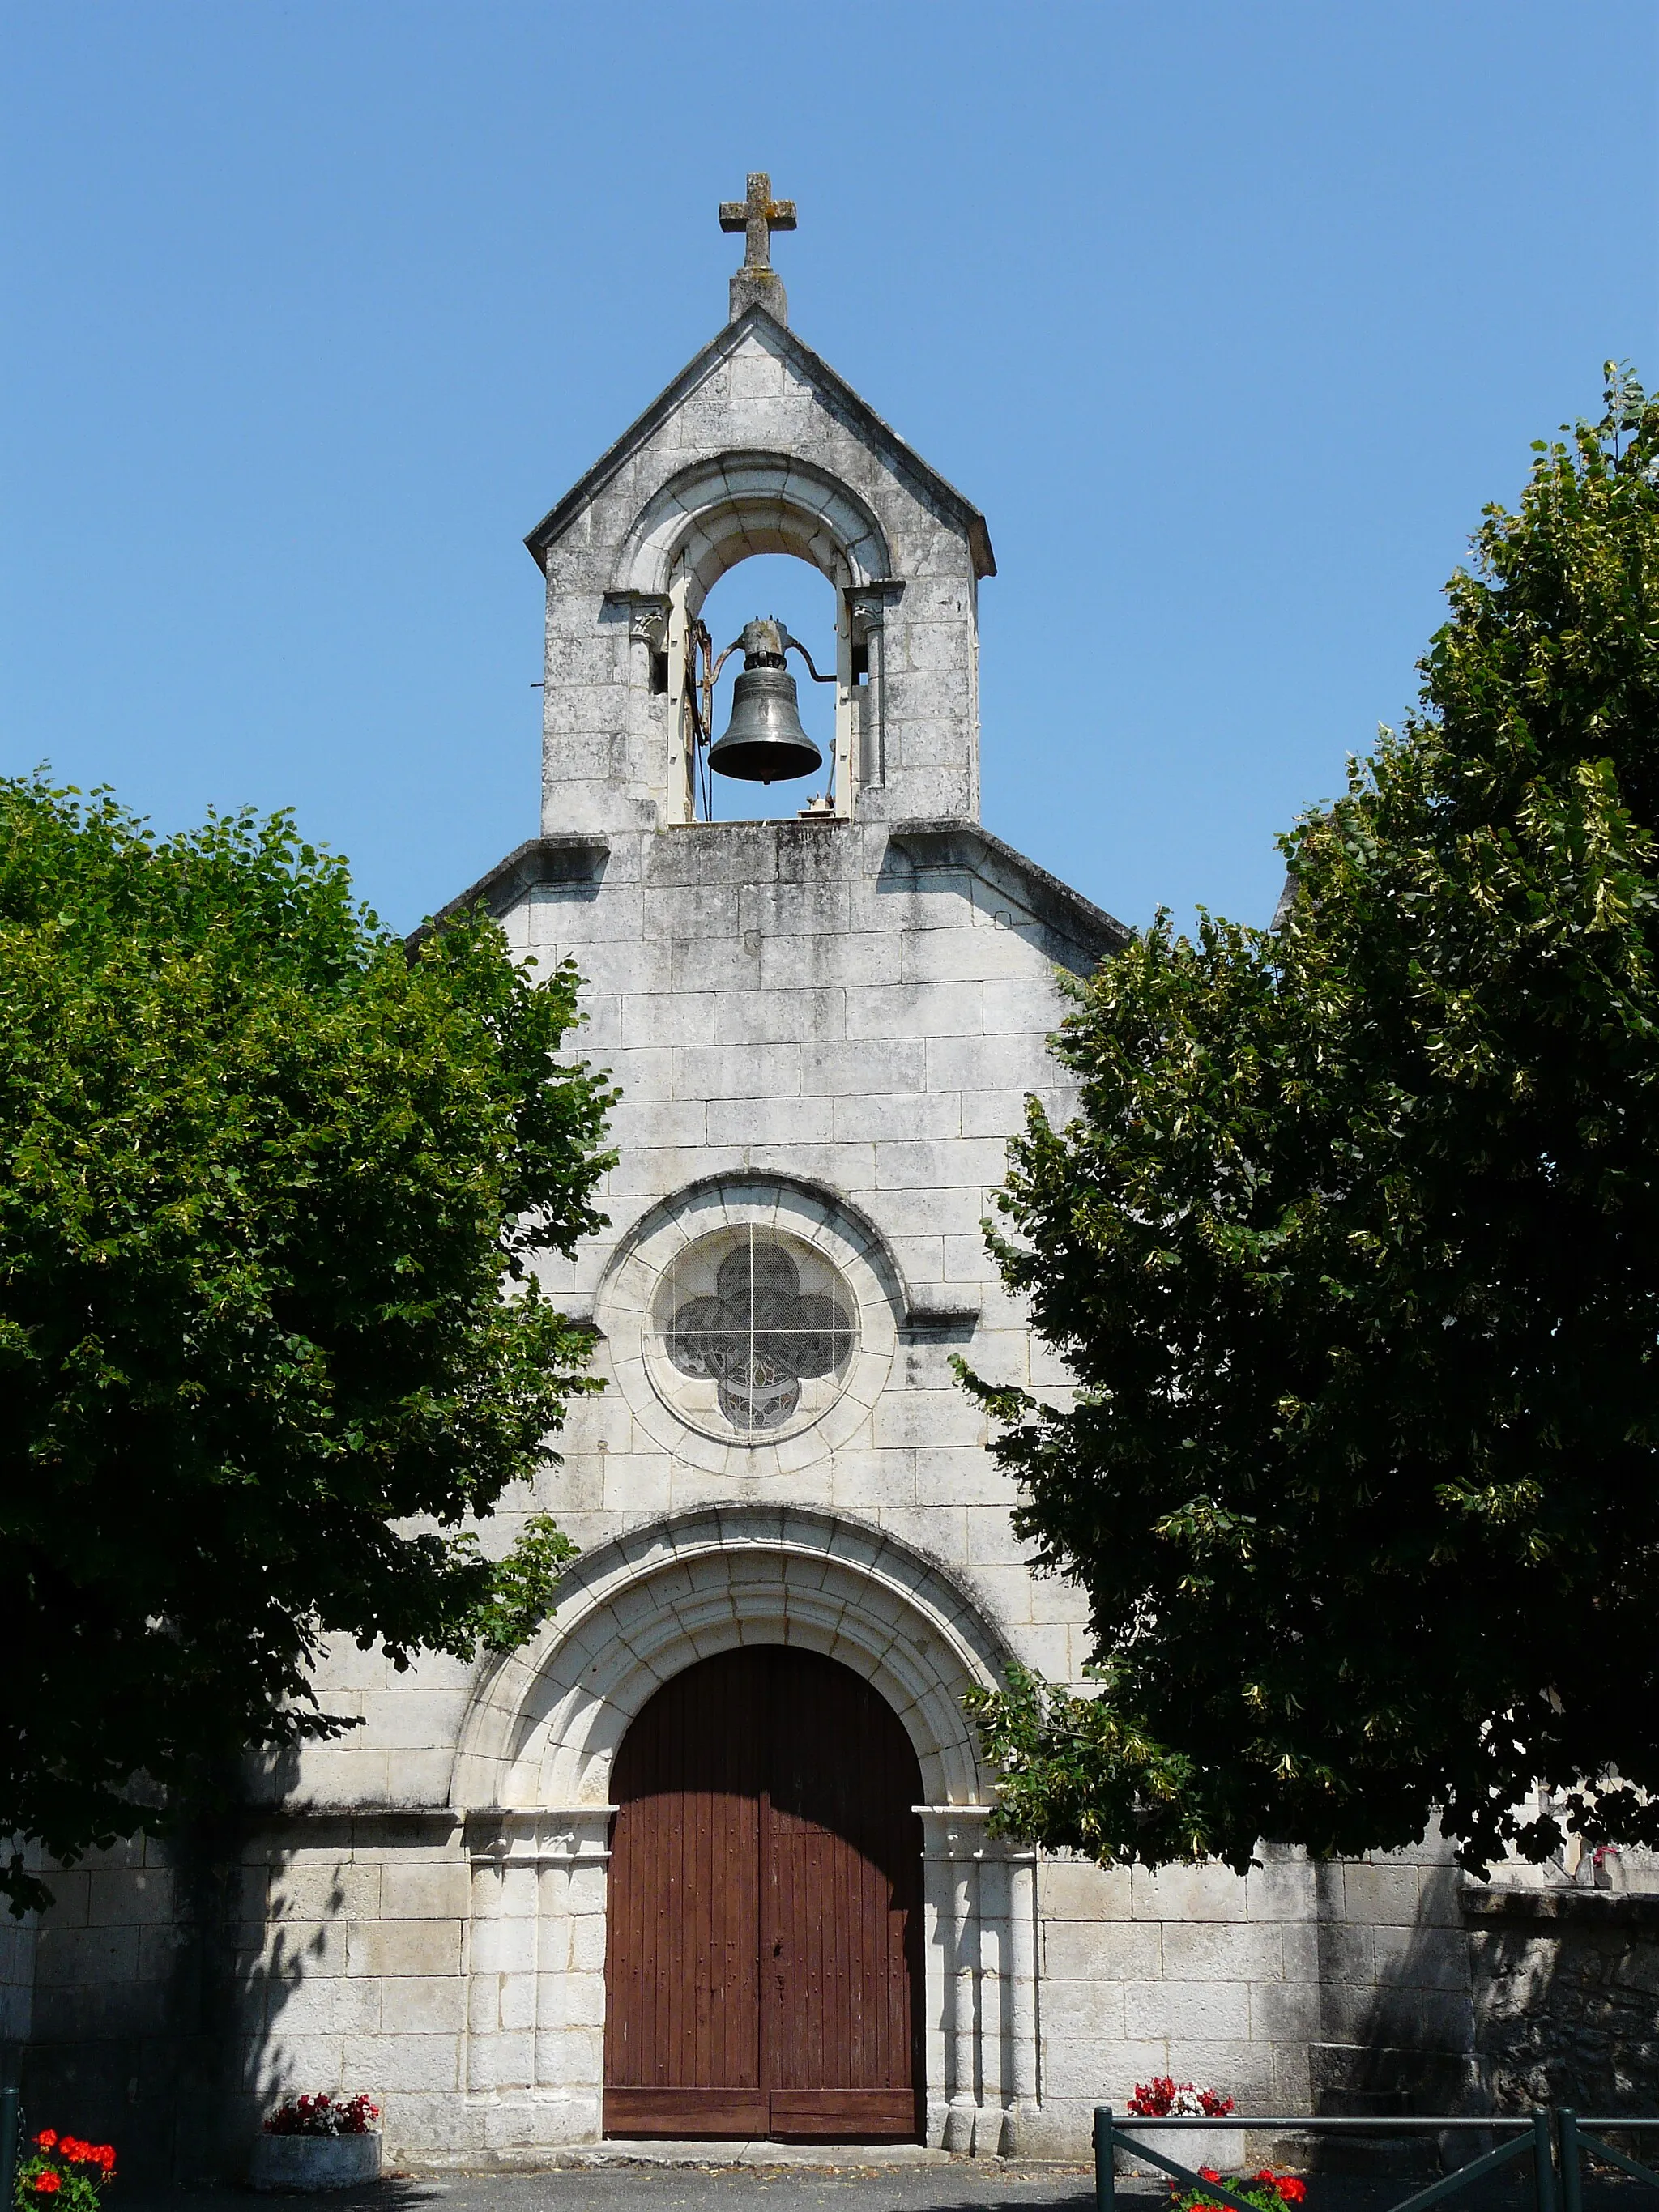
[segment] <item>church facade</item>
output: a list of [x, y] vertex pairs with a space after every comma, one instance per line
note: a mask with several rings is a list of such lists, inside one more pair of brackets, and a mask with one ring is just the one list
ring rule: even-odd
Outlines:
[[[240, 1832], [170, 1859], [141, 1844], [63, 1875], [48, 1924], [18, 1943], [11, 1994], [41, 2083], [100, 2104], [76, 2124], [174, 2130], [180, 2097], [210, 2082], [236, 2133], [289, 2090], [366, 2090], [381, 2104], [392, 2160], [526, 2163], [603, 2137], [918, 2141], [979, 2154], [1083, 2155], [1093, 2106], [1166, 2073], [1287, 2116], [1356, 2096], [1444, 2111], [1516, 2095], [1556, 2061], [1537, 2036], [1538, 1881], [1474, 1889], [1437, 1850], [1322, 1867], [1271, 1851], [1246, 1878], [1212, 1868], [1104, 1870], [993, 1835], [994, 1789], [962, 1701], [1015, 1661], [1075, 1682], [1089, 1655], [1080, 1593], [1032, 1570], [1010, 1527], [1015, 1497], [950, 1365], [958, 1351], [988, 1377], [1060, 1391], [1066, 1376], [1000, 1284], [979, 1228], [1031, 1092], [1063, 1114], [1066, 1094], [1046, 1042], [1062, 1010], [1060, 981], [1113, 956], [1124, 929], [980, 823], [976, 603], [994, 568], [986, 521], [793, 332], [764, 246], [787, 214], [753, 179], [730, 321], [529, 537], [547, 589], [543, 827], [473, 890], [525, 957], [579, 963], [587, 1021], [579, 1048], [617, 1082], [607, 1228], [545, 1285], [595, 1328], [602, 1395], [580, 1402], [523, 1511], [549, 1510], [582, 1547], [550, 1620], [512, 1658], [470, 1667], [433, 1657], [403, 1675], [348, 1646], [324, 1670], [324, 1704], [362, 1725], [266, 1775]], [[835, 761], [826, 796], [788, 822], [699, 819], [698, 622], [714, 581], [757, 552], [795, 554], [830, 580], [836, 611]]]

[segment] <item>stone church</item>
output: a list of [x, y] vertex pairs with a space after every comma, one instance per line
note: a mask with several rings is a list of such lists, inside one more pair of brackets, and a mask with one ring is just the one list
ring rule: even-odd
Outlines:
[[[187, 2114], [225, 2114], [224, 2159], [286, 2091], [368, 2090], [381, 2105], [392, 2162], [526, 2165], [600, 2138], [913, 2142], [978, 2154], [1084, 2155], [1091, 2107], [1156, 2073], [1217, 2087], [1251, 2111], [1474, 2109], [1575, 2088], [1595, 2105], [1613, 2049], [1651, 2051], [1654, 1977], [1632, 1934], [1659, 1899], [1591, 1886], [1565, 1866], [1468, 1882], [1439, 1849], [1321, 1867], [1269, 1851], [1253, 1871], [1102, 1869], [993, 1835], [994, 1790], [962, 1701], [1014, 1660], [1074, 1681], [1089, 1657], [1080, 1593], [1029, 1568], [980, 1415], [951, 1377], [957, 1351], [991, 1377], [1062, 1389], [1066, 1376], [1000, 1285], [979, 1230], [1029, 1092], [1066, 1106], [1046, 1042], [1061, 1010], [1057, 979], [1112, 957], [1127, 932], [980, 823], [977, 605], [995, 569], [986, 520], [791, 330], [769, 238], [794, 218], [759, 174], [721, 221], [747, 237], [726, 325], [529, 534], [547, 588], [542, 829], [455, 904], [485, 902], [521, 953], [579, 963], [588, 1019], [580, 1048], [620, 1086], [605, 1230], [547, 1287], [596, 1328], [603, 1395], [579, 1403], [525, 1510], [549, 1510], [582, 1547], [550, 1620], [505, 1662], [429, 1659], [404, 1676], [348, 1646], [325, 1669], [325, 1704], [364, 1725], [264, 1776], [240, 1826], [167, 1856], [142, 1842], [62, 1875], [47, 1923], [9, 1937], [10, 2030], [27, 2043], [32, 2106], [177, 2165]], [[704, 597], [727, 570], [762, 552], [811, 563], [834, 593], [834, 732], [821, 793], [790, 820], [724, 820], [757, 775], [811, 765], [782, 627], [750, 625], [732, 731], [714, 740]]]

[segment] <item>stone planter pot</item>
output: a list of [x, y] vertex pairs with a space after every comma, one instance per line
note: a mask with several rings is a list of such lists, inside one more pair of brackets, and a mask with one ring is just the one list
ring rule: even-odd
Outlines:
[[[1146, 2143], [1195, 2172], [1206, 2165], [1225, 2175], [1243, 2171], [1245, 2138], [1243, 2130], [1218, 2129], [1159, 2128], [1152, 2122], [1143, 2122]], [[1141, 2177], [1151, 2175], [1173, 2185], [1173, 2178], [1128, 2150], [1120, 2148], [1114, 2163], [1116, 2172]], [[1138, 2126], [1133, 2115], [1118, 2115], [1121, 2124], [1133, 2133]]]
[[382, 2136], [379, 2132], [333, 2136], [276, 2135], [262, 2133], [254, 2139], [250, 2172], [252, 2188], [263, 2192], [314, 2192], [345, 2188], [376, 2180], [380, 2172]]

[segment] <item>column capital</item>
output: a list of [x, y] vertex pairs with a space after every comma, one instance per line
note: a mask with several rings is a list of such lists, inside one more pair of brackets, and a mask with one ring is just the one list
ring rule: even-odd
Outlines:
[[923, 1820], [924, 1857], [953, 1861], [983, 1857], [988, 1845], [987, 1826], [996, 1808], [991, 1805], [921, 1805], [911, 1808]]
[[887, 611], [897, 605], [905, 589], [904, 579], [883, 577], [861, 585], [849, 586], [846, 593], [847, 602], [856, 623], [866, 632], [880, 628]]
[[605, 614], [626, 617], [631, 641], [647, 642], [655, 650], [662, 650], [665, 643], [672, 603], [669, 594], [632, 590], [606, 592], [602, 603]]
[[520, 1869], [600, 1863], [609, 1860], [609, 1825], [617, 1808], [609, 1803], [565, 1808], [488, 1808], [467, 1815], [467, 1844], [474, 1870]]

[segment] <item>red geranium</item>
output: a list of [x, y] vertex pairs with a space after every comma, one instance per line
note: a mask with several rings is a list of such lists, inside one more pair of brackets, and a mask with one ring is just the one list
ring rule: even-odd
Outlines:
[[117, 2157], [112, 2145], [96, 2143], [48, 2127], [36, 2134], [16, 2173], [15, 2205], [21, 2207], [46, 2199], [53, 2200], [53, 2212], [97, 2212], [101, 2189], [112, 2178]]
[[[1260, 2212], [1285, 2212], [1303, 2201], [1306, 2194], [1305, 2184], [1293, 2175], [1261, 2169], [1252, 2174], [1224, 2177], [1211, 2166], [1199, 2168], [1200, 2179], [1205, 2184], [1220, 2185]], [[1199, 2189], [1182, 2190], [1178, 2183], [1170, 2183], [1170, 2212], [1228, 2212]]]

